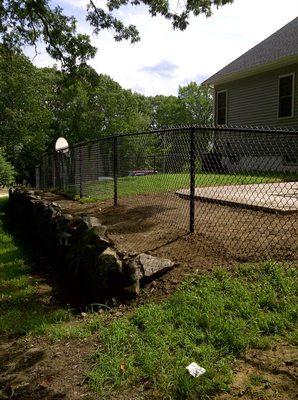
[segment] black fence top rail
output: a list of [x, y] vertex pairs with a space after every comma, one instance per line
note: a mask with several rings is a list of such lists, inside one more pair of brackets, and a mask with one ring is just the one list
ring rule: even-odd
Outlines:
[[[103, 141], [112, 140], [119, 138], [128, 137], [139, 136], [151, 134], [159, 134], [161, 135], [171, 133], [187, 131], [209, 131], [218, 132], [241, 133], [249, 133], [272, 134], [276, 133], [286, 135], [298, 135], [298, 130], [294, 128], [288, 128], [260, 126], [220, 126], [192, 125], [184, 125], [182, 126], [173, 126], [155, 129], [147, 130], [136, 132], [118, 133], [118, 134], [102, 137], [84, 141], [78, 142], [69, 146], [69, 147], [62, 148], [57, 152], [62, 152], [70, 148], [75, 148]], [[51, 153], [53, 151], [45, 151], [46, 154]]]

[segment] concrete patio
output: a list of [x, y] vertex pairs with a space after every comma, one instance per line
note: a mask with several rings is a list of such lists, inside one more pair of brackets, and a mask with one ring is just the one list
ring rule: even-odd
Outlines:
[[[288, 213], [298, 212], [298, 182], [281, 182], [279, 183], [251, 184], [247, 185], [231, 185], [208, 187], [197, 187], [195, 190], [195, 199], [201, 201], [220, 204], [267, 211], [271, 212]], [[190, 189], [182, 189], [175, 192], [180, 197], [188, 199], [190, 194]]]

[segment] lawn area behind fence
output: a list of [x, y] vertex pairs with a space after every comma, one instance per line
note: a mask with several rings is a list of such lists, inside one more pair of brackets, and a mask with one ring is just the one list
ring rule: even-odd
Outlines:
[[[118, 197], [121, 198], [143, 194], [160, 193], [170, 191], [174, 192], [179, 189], [189, 188], [189, 174], [185, 173], [161, 174], [163, 173], [151, 174], [153, 175], [120, 177], [117, 179], [118, 193]], [[293, 180], [297, 180], [297, 174], [290, 174], [285, 178], [284, 174], [278, 173], [264, 173], [252, 173], [246, 174], [242, 173], [227, 174], [197, 173], [195, 179], [195, 186], [200, 187], [253, 184], [289, 181]], [[84, 196], [83, 201], [106, 200], [113, 198], [114, 184], [113, 180], [106, 180], [98, 182], [85, 182], [84, 187]]]

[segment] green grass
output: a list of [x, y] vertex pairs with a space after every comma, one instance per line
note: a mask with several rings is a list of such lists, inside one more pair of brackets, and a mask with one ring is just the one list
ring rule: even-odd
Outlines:
[[[118, 178], [118, 192], [119, 198], [149, 193], [158, 193], [168, 191], [174, 191], [183, 188], [189, 188], [189, 174], [185, 173], [177, 173], [175, 174], [160, 174], [134, 177], [130, 176]], [[196, 186], [206, 187], [211, 186], [239, 184], [255, 184], [273, 182], [283, 182], [281, 181], [296, 179], [297, 177], [290, 174], [285, 178], [285, 174], [275, 173], [263, 173], [241, 174], [209, 174], [198, 173], [196, 176]], [[80, 201], [84, 202], [109, 199], [113, 197], [114, 184], [111, 179], [110, 181], [94, 182], [88, 182], [84, 184], [84, 189], [85, 197]]]
[[[108, 398], [117, 392], [138, 386], [150, 389], [150, 399], [208, 399], [217, 392], [227, 390], [232, 378], [232, 362], [248, 347], [267, 348], [274, 339], [282, 338], [293, 341], [297, 317], [297, 274], [295, 270], [272, 263], [265, 263], [258, 268], [248, 265], [240, 267], [238, 271], [230, 273], [220, 269], [211, 276], [197, 276], [184, 283], [180, 289], [169, 299], [162, 304], [150, 304], [140, 307], [130, 316], [119, 319], [111, 324], [98, 321], [98, 334], [101, 345], [95, 355], [96, 366], [90, 374], [91, 384], [94, 389]], [[188, 375], [185, 366], [194, 361], [206, 369], [206, 374], [196, 379]]]
[[46, 296], [38, 293], [38, 282], [32, 275], [32, 269], [29, 264], [25, 261], [25, 257], [20, 247], [15, 244], [12, 238], [3, 228], [4, 212], [8, 200], [2, 198], [0, 201], [0, 333], [11, 334], [25, 334], [30, 332], [39, 333], [43, 333], [47, 331], [50, 326], [62, 321], [69, 320], [70, 316], [69, 310], [51, 306], [46, 301]]

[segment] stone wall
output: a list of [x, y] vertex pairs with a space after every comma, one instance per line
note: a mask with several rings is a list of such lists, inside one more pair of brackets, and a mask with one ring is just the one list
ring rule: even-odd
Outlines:
[[139, 294], [142, 285], [174, 267], [174, 263], [166, 259], [160, 259], [147, 254], [142, 254], [131, 256], [120, 253], [109, 239], [105, 228], [96, 217], [90, 216], [74, 217], [69, 214], [65, 214], [58, 204], [44, 200], [33, 191], [16, 188], [9, 191], [9, 210], [12, 221], [18, 225], [19, 229], [32, 239], [34, 246], [38, 247], [46, 256], [50, 258], [56, 267], [54, 273], [58, 274], [72, 291], [86, 294], [90, 297], [104, 297], [125, 294], [135, 295]]

